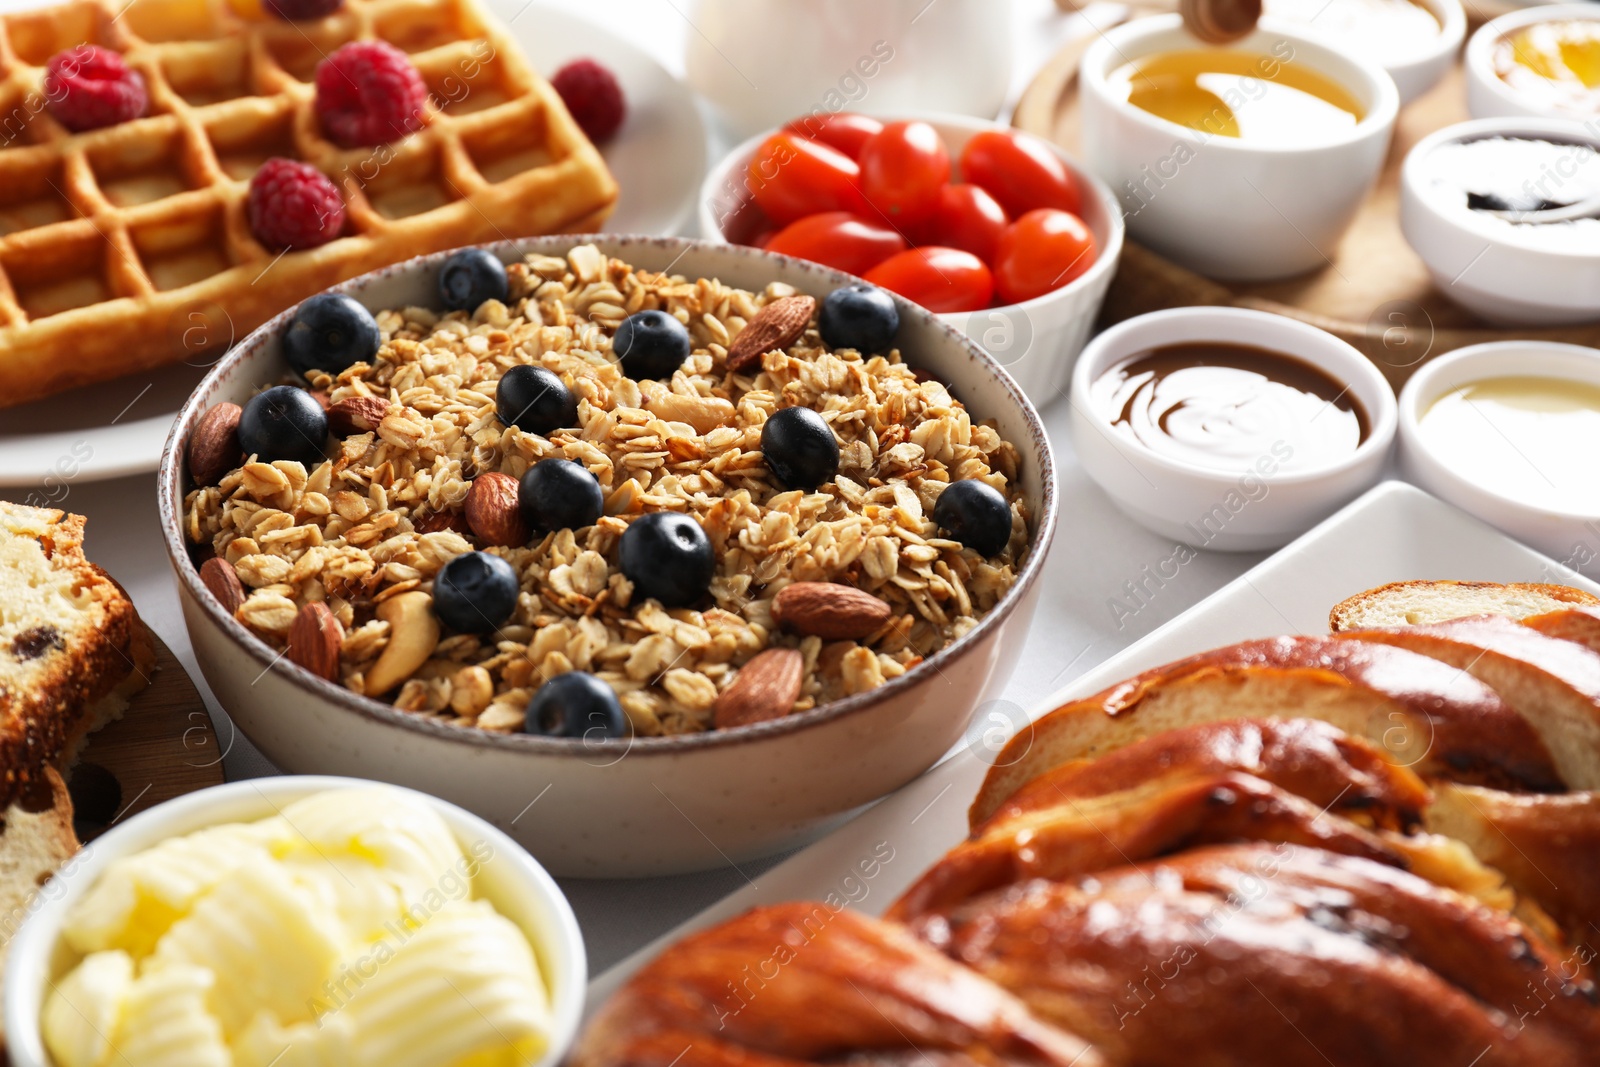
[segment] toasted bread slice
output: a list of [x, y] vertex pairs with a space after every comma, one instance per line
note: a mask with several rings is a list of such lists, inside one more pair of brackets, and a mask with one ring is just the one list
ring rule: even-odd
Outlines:
[[68, 758], [89, 731], [121, 713], [131, 692], [146, 684], [154, 665], [154, 647], [123, 590], [83, 555], [84, 518], [61, 512], [0, 502], [0, 805], [8, 805], [41, 776], [45, 767]]
[[1489, 615], [1428, 625], [1345, 632], [1336, 638], [1357, 643], [1384, 643], [1428, 656], [1475, 677], [1492, 688], [1537, 731], [1568, 789], [1600, 789], [1600, 654], [1574, 642], [1551, 637], [1505, 617]]
[[1384, 749], [1391, 759], [1426, 777], [1445, 777], [1530, 790], [1556, 790], [1563, 785], [1556, 761], [1533, 728], [1487, 685], [1425, 656], [1382, 646], [1327, 637], [1282, 637], [1232, 645], [1146, 672], [1092, 697], [1056, 709], [1017, 734], [997, 758], [969, 812], [974, 827], [988, 818], [1023, 784], [1057, 765], [1099, 755], [1173, 728], [1245, 717], [1318, 718]]
[[1581, 590], [1561, 585], [1437, 580], [1417, 580], [1391, 583], [1351, 596], [1331, 609], [1328, 623], [1332, 632], [1433, 623], [1471, 616], [1490, 614], [1520, 619], [1576, 605], [1600, 606], [1600, 598]]
[[1514, 889], [1536, 902], [1566, 929], [1571, 940], [1600, 948], [1600, 795], [1589, 791], [1552, 795], [1514, 794], [1485, 788], [1447, 783], [1437, 787], [1433, 804], [1425, 812], [1426, 825], [1434, 832], [1462, 841], [1484, 862], [1503, 872]]

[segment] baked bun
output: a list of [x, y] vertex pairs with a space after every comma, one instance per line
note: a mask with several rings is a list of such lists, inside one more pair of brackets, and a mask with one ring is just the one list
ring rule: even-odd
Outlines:
[[1349, 597], [1330, 610], [1329, 628], [1333, 633], [1349, 630], [1435, 623], [1474, 615], [1495, 614], [1520, 619], [1573, 606], [1600, 606], [1600, 599], [1585, 591], [1561, 585], [1440, 580], [1416, 580], [1391, 583]]

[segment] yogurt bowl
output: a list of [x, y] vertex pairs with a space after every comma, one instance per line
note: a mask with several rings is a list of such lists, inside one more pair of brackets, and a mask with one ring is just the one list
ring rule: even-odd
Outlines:
[[[1570, 344], [1511, 340], [1463, 347], [1425, 364], [1407, 383], [1399, 398], [1400, 463], [1409, 478], [1427, 490], [1575, 569], [1600, 555], [1600, 495], [1582, 496], [1593, 482], [1586, 469], [1574, 470], [1570, 453], [1551, 432], [1551, 419], [1579, 417], [1575, 429], [1592, 448], [1600, 447], [1600, 350]], [[1478, 430], [1465, 440], [1450, 431], [1448, 411], [1434, 408], [1446, 401], [1471, 406], [1468, 425]]]
[[[1525, 226], [1467, 207], [1465, 190], [1474, 183], [1461, 149], [1502, 138], [1571, 147], [1571, 152], [1553, 148], [1549, 161], [1529, 160], [1527, 189], [1562, 198], [1564, 185], [1572, 181], [1566, 197], [1580, 200], [1600, 186], [1600, 132], [1571, 119], [1517, 117], [1473, 120], [1448, 127], [1419, 141], [1407, 156], [1401, 171], [1400, 227], [1408, 243], [1426, 265], [1440, 292], [1487, 321], [1511, 325], [1563, 325], [1600, 319], [1600, 220]], [[1581, 172], [1588, 178], [1583, 189], [1576, 188]], [[1577, 170], [1581, 152], [1586, 171]], [[1557, 226], [1570, 228], [1565, 234], [1553, 231]]]
[[[537, 1067], [559, 1064], [576, 1033], [582, 1011], [587, 973], [585, 950], [575, 916], [553, 879], [510, 838], [483, 820], [451, 804], [413, 791], [346, 778], [289, 775], [238, 782], [206, 789], [165, 802], [126, 821], [93, 840], [40, 890], [26, 919], [8, 947], [4, 1000], [8, 1053], [17, 1067], [54, 1067], [42, 1036], [41, 1016], [48, 999], [81, 955], [64, 941], [63, 930], [75, 909], [117, 863], [181, 836], [231, 823], [257, 822], [280, 816], [286, 807], [316, 796], [350, 790], [375, 791], [404, 803], [425, 805], [437, 813], [460, 847], [464, 859], [437, 879], [440, 904], [423, 894], [412, 903], [429, 914], [415, 933], [442, 919], [445, 900], [471, 899], [485, 900], [526, 934], [550, 999], [550, 1032]], [[369, 946], [374, 952], [387, 945], [388, 955], [360, 957], [360, 961], [329, 980], [351, 978], [343, 999], [324, 1004], [339, 1015], [383, 969], [374, 960], [392, 963], [391, 974], [398, 974], [410, 934], [403, 930]], [[410, 849], [411, 857], [434, 854], [419, 847], [422, 837], [407, 826], [389, 829], [386, 845]], [[229, 930], [241, 938], [235, 949], [250, 943], [244, 929]]]
[[[1129, 319], [1101, 333], [1086, 348], [1073, 374], [1070, 431], [1076, 454], [1088, 473], [1122, 511], [1147, 529], [1193, 547], [1227, 551], [1253, 551], [1281, 547], [1375, 483], [1381, 476], [1396, 429], [1394, 392], [1376, 366], [1352, 346], [1313, 326], [1287, 317], [1248, 309], [1192, 306], [1158, 311]], [[1114, 425], [1122, 415], [1095, 386], [1105, 374], [1139, 355], [1170, 346], [1196, 343], [1247, 346], [1311, 366], [1337, 388], [1329, 404], [1350, 395], [1365, 415], [1366, 434], [1352, 452], [1325, 462], [1299, 462], [1293, 444], [1266, 433], [1255, 448], [1235, 448], [1227, 460], [1198, 462], [1193, 454], [1160, 451]], [[1326, 411], [1320, 404], [1304, 421], [1313, 422]]]
[[[1354, 100], [1361, 117], [1351, 125], [1286, 145], [1276, 138], [1250, 139], [1209, 133], [1166, 120], [1132, 103], [1113, 75], [1122, 68], [1160, 54], [1201, 50], [1205, 47], [1185, 30], [1180, 15], [1143, 18], [1103, 32], [1080, 64], [1084, 159], [1121, 199], [1129, 232], [1137, 241], [1195, 271], [1217, 279], [1245, 281], [1288, 277], [1330, 263], [1333, 250], [1376, 180], [1386, 155], [1400, 99], [1392, 78], [1377, 64], [1339, 52], [1302, 29], [1264, 18], [1253, 33], [1220, 51], [1258, 58], [1263, 74], [1291, 62], [1333, 83]], [[1262, 76], [1243, 78], [1260, 89]]]

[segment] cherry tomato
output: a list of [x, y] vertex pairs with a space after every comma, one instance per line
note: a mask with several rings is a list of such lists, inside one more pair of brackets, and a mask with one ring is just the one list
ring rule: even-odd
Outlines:
[[1086, 271], [1097, 259], [1097, 251], [1093, 235], [1083, 221], [1073, 214], [1055, 209], [1038, 209], [1025, 214], [1007, 229], [999, 244], [994, 273], [1000, 299], [1008, 304], [1030, 300], [1065, 285]]
[[934, 243], [967, 251], [992, 265], [997, 246], [1008, 225], [1008, 219], [1004, 211], [991, 195], [979, 186], [968, 183], [944, 186], [933, 226], [935, 237]]
[[1035, 209], [1050, 208], [1081, 214], [1081, 192], [1076, 179], [1049, 146], [1036, 138], [1008, 130], [989, 130], [973, 135], [963, 150], [960, 161], [961, 171], [966, 181], [980, 185], [994, 197], [1012, 219]]
[[772, 136], [760, 147], [748, 166], [747, 183], [756, 202], [769, 218], [781, 226], [818, 212], [840, 210], [869, 215], [871, 211], [859, 188], [860, 167], [848, 157], [827, 145], [780, 131]]
[[935, 129], [925, 121], [892, 122], [867, 141], [860, 154], [861, 190], [870, 204], [892, 225], [900, 229], [915, 225], [932, 216], [938, 207], [941, 189], [949, 179], [951, 171], [950, 157]]
[[791, 224], [772, 237], [764, 247], [769, 251], [792, 255], [861, 276], [884, 260], [905, 250], [906, 241], [892, 229], [846, 212], [828, 212], [810, 216]]
[[864, 276], [867, 281], [897, 293], [936, 313], [971, 311], [990, 306], [993, 293], [993, 277], [988, 267], [973, 254], [958, 249], [935, 246], [927, 246], [909, 250], [887, 259]]
[[876, 119], [852, 112], [840, 112], [832, 114], [809, 115], [793, 120], [784, 127], [786, 131], [824, 143], [857, 160], [866, 141], [883, 129], [883, 123]]

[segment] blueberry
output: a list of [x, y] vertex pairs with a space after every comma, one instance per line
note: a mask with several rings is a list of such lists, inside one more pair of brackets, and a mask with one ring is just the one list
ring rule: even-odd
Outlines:
[[823, 301], [819, 317], [819, 331], [824, 342], [832, 349], [854, 349], [866, 356], [882, 352], [891, 347], [899, 327], [899, 313], [893, 298], [884, 290], [866, 283], [855, 283], [832, 291]]
[[516, 573], [505, 559], [488, 553], [475, 551], [454, 557], [441, 568], [434, 581], [433, 602], [436, 616], [451, 629], [463, 633], [488, 633], [497, 629], [511, 617], [516, 607], [520, 586]]
[[609, 684], [586, 672], [570, 671], [548, 680], [536, 691], [528, 704], [523, 728], [526, 733], [557, 737], [584, 738], [611, 738], [623, 736], [627, 731], [626, 719], [616, 695]]
[[497, 410], [500, 420], [507, 426], [514, 425], [525, 432], [546, 436], [558, 429], [577, 427], [577, 399], [556, 373], [542, 367], [522, 363], [506, 371], [500, 380], [497, 389]]
[[762, 450], [768, 470], [784, 485], [791, 488], [812, 489], [832, 479], [837, 472], [840, 455], [839, 445], [830, 427], [816, 412], [806, 407], [795, 406], [778, 410], [764, 424], [761, 437]]
[[303, 376], [316, 369], [336, 376], [357, 362], [372, 362], [382, 343], [379, 328], [371, 313], [362, 305], [349, 296], [341, 293], [324, 293], [310, 298], [299, 306], [282, 338], [281, 345], [284, 356], [293, 368]]
[[524, 473], [519, 483], [518, 498], [520, 512], [529, 529], [542, 532], [563, 529], [577, 529], [594, 524], [604, 513], [604, 498], [599, 482], [584, 466], [572, 461], [554, 457], [541, 460]]
[[643, 515], [630, 524], [620, 540], [620, 560], [623, 573], [634, 584], [634, 603], [653, 597], [666, 607], [683, 607], [696, 601], [707, 591], [715, 566], [714, 551], [708, 538], [698, 523], [683, 514], [668, 512], [656, 512]]
[[673, 316], [660, 310], [644, 310], [629, 316], [619, 326], [613, 339], [613, 351], [619, 359], [625, 374], [634, 379], [669, 379], [690, 355], [691, 343], [687, 328]]
[[262, 463], [283, 460], [298, 461], [309, 470], [323, 461], [328, 425], [326, 414], [319, 403], [306, 391], [294, 386], [283, 385], [270, 388], [250, 399], [244, 407], [238, 427], [239, 442], [244, 456], [255, 455]]
[[986, 557], [993, 556], [1004, 550], [1010, 539], [1012, 527], [1011, 509], [1000, 492], [985, 482], [973, 478], [953, 482], [942, 491], [932, 511], [932, 519], [950, 537]]
[[454, 253], [445, 260], [438, 277], [438, 287], [441, 301], [447, 310], [475, 311], [483, 302], [493, 299], [505, 303], [509, 298], [509, 283], [505, 267], [498, 257], [483, 248], [467, 248]]

